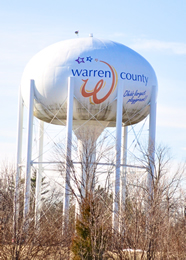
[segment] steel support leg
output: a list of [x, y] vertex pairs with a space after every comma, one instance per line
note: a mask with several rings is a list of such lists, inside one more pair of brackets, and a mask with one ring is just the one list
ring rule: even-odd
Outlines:
[[14, 236], [14, 240], [16, 239], [18, 226], [19, 212], [19, 193], [20, 183], [21, 167], [20, 165], [22, 161], [22, 149], [23, 123], [24, 104], [21, 93], [21, 88], [19, 88], [19, 97], [18, 104], [19, 102], [18, 113], [18, 117], [17, 136], [17, 144], [16, 165], [17, 167], [15, 179], [15, 183], [14, 202], [14, 213], [13, 218]]
[[70, 195], [70, 179], [71, 159], [71, 153], [72, 135], [73, 115], [73, 108], [74, 88], [74, 79], [73, 77], [69, 77], [68, 80], [68, 91], [67, 110], [67, 116], [66, 135], [66, 167], [65, 186], [64, 196], [63, 209], [63, 232], [65, 228], [68, 227], [69, 219], [69, 215]]
[[115, 178], [115, 187], [114, 198], [113, 221], [113, 225], [114, 231], [119, 232], [119, 224], [120, 204], [120, 172], [121, 154], [121, 150], [122, 130], [122, 121], [123, 101], [123, 87], [121, 82], [118, 82], [117, 91], [117, 107], [116, 126], [116, 159]]
[[154, 176], [155, 158], [155, 147], [156, 129], [156, 94], [155, 87], [152, 87], [152, 91], [150, 109], [149, 128], [149, 142], [148, 146], [149, 158], [149, 168], [148, 177], [148, 181], [149, 197], [151, 198], [153, 195], [153, 180]]
[[28, 113], [28, 126], [27, 131], [28, 129], [27, 136], [27, 152], [26, 167], [25, 184], [25, 188], [24, 207], [24, 221], [26, 221], [25, 225], [26, 224], [29, 223], [29, 219], [30, 201], [31, 175], [31, 165], [32, 147], [32, 143], [33, 125], [33, 115], [34, 97], [34, 80], [31, 80], [30, 83], [30, 95]]
[[36, 195], [35, 202], [35, 226], [39, 229], [40, 212], [41, 210], [41, 193], [42, 175], [42, 168], [43, 154], [43, 150], [44, 132], [44, 122], [42, 121], [40, 121], [39, 130], [39, 139], [38, 137], [39, 143], [39, 150], [38, 161], [39, 163], [37, 172], [36, 177], [36, 192], [35, 197]]

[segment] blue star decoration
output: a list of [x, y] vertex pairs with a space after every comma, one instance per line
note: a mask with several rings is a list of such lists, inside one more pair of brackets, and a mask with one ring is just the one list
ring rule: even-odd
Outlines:
[[78, 59], [74, 60], [78, 62], [78, 64], [82, 63], [86, 63], [84, 62], [84, 58], [82, 58], [78, 57]]
[[88, 57], [86, 57], [86, 61], [90, 61], [91, 62], [93, 58], [90, 56]]

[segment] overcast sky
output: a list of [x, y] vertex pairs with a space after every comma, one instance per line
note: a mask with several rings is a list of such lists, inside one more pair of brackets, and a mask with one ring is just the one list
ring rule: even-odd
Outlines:
[[1, 159], [14, 159], [16, 151], [17, 111], [18, 101], [18, 90], [24, 68], [33, 55], [49, 45], [60, 41], [77, 37], [74, 32], [79, 29], [79, 37], [87, 37], [89, 33], [93, 33], [94, 37], [106, 39], [121, 43], [135, 50], [148, 60], [156, 72], [159, 88], [158, 94], [157, 127], [157, 143], [161, 143], [170, 147], [174, 158], [179, 161], [186, 159], [186, 83], [186, 0], [151, 0], [120, 0], [97, 0], [91, 1], [35, 0], [30, 1], [16, 0], [17, 1], [9, 0], [4, 1], [0, 0], [0, 7], [0, 107], [0, 153]]

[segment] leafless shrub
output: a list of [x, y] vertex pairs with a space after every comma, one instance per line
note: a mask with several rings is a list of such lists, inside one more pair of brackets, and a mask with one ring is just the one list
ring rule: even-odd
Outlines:
[[[13, 259], [17, 260], [21, 259], [69, 259], [70, 255], [69, 249], [71, 242], [71, 237], [67, 234], [62, 234], [62, 203], [60, 202], [56, 204], [55, 200], [49, 198], [43, 202], [43, 203], [39, 227], [35, 226], [34, 215], [34, 207], [30, 206], [31, 210], [26, 220], [23, 217], [23, 181], [21, 181], [19, 196], [19, 217], [18, 224], [15, 231], [14, 228], [13, 210], [14, 196], [14, 171], [5, 165], [1, 170], [0, 175], [1, 188], [0, 193], [0, 197], [1, 201], [0, 206], [0, 259]], [[30, 202], [35, 204], [34, 195]], [[29, 227], [25, 226], [25, 222], [29, 223]]]
[[[77, 156], [77, 144], [73, 146], [72, 159], [68, 161], [71, 177], [69, 184], [69, 192], [71, 196], [68, 229], [62, 233], [63, 212], [63, 204], [61, 194], [56, 190], [47, 195], [47, 199], [43, 200], [39, 225], [35, 227], [34, 218], [34, 207], [32, 207], [28, 217], [29, 228], [25, 230], [25, 224], [23, 218], [23, 182], [21, 182], [19, 200], [20, 207], [19, 224], [15, 234], [13, 228], [13, 216], [14, 170], [6, 166], [1, 170], [0, 181], [1, 185], [0, 196], [1, 201], [0, 208], [0, 255], [1, 259], [107, 259], [145, 259], [149, 260], [154, 259], [160, 260], [173, 259], [185, 259], [186, 251], [185, 239], [186, 235], [186, 220], [183, 212], [186, 201], [186, 194], [183, 186], [185, 174], [185, 166], [180, 166], [175, 172], [171, 171], [171, 160], [169, 160], [167, 148], [158, 147], [156, 151], [156, 159], [154, 165], [154, 176], [152, 170], [148, 151], [143, 151], [141, 160], [144, 170], [127, 168], [127, 192], [125, 204], [119, 213], [120, 227], [120, 232], [114, 231], [112, 227], [112, 206], [113, 200], [111, 175], [114, 171], [114, 159], [113, 146], [98, 142], [97, 154], [95, 158], [95, 139], [83, 143], [84, 147]], [[66, 167], [64, 163], [66, 158], [65, 147], [59, 145], [57, 153], [61, 162], [58, 167], [62, 177], [65, 177]], [[150, 190], [147, 181], [148, 173], [152, 178], [152, 189]], [[109, 166], [103, 166], [101, 162], [110, 162]], [[35, 203], [33, 195], [30, 203]], [[81, 177], [82, 172], [84, 173], [85, 181]], [[62, 183], [60, 189], [64, 188]]]
[[118, 241], [115, 237], [116, 250], [117, 254], [123, 259], [123, 249], [133, 249], [134, 259], [137, 259], [137, 255], [136, 250], [142, 250], [141, 259], [184, 259], [184, 255], [186, 254], [186, 249], [184, 241], [184, 236], [186, 236], [186, 228], [184, 223], [183, 208], [183, 200], [184, 196], [181, 187], [184, 182], [185, 173], [185, 169], [184, 165], [178, 168], [175, 172], [171, 172], [170, 169], [171, 162], [169, 159], [167, 149], [160, 147], [158, 147], [156, 151], [154, 167], [154, 173], [152, 177], [152, 186], [151, 190], [146, 180], [148, 174], [152, 175], [152, 170], [148, 153], [144, 151], [142, 161], [146, 170], [128, 172], [127, 196], [125, 208], [121, 213], [121, 229], [123, 236]]

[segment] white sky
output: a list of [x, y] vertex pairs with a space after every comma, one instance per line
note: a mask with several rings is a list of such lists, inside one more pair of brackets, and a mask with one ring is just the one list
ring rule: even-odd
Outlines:
[[115, 41], [130, 47], [139, 53], [150, 62], [156, 73], [159, 85], [157, 119], [157, 143], [162, 143], [169, 146], [175, 159], [180, 161], [186, 158], [186, 70], [186, 0], [150, 0], [100, 0], [88, 1], [83, 0], [79, 1], [47, 0], [34, 0], [30, 1], [16, 0], [0, 0], [0, 94], [0, 159], [14, 159], [16, 151], [16, 139], [18, 95], [18, 89], [24, 68], [33, 55], [49, 45], [56, 42], [76, 37], [74, 31], [79, 29], [79, 37], [85, 37], [92, 33], [98, 38], [102, 38]]

